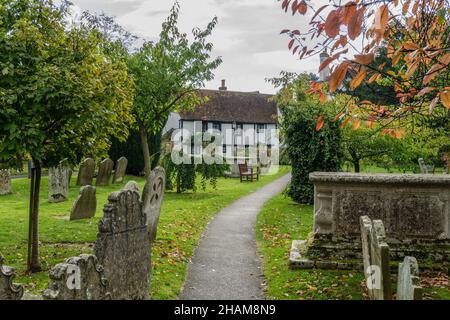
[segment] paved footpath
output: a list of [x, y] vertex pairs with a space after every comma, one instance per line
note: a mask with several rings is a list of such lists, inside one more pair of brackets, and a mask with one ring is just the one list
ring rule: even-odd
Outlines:
[[209, 225], [202, 238], [192, 261], [189, 265], [187, 280], [180, 296], [180, 300], [256, 300], [265, 298], [262, 286], [264, 280], [262, 274], [260, 261], [258, 256], [255, 235], [256, 218], [264, 203], [281, 192], [289, 182], [291, 177], [289, 174], [265, 186], [253, 193], [236, 201], [218, 213]]

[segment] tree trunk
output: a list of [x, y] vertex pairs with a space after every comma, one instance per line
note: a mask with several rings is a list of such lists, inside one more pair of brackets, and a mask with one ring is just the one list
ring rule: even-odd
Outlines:
[[39, 238], [38, 234], [39, 218], [39, 201], [41, 181], [41, 172], [42, 172], [40, 163], [36, 161], [35, 166], [32, 170], [31, 178], [30, 195], [29, 221], [28, 244], [28, 256], [27, 263], [28, 271], [32, 273], [38, 272], [42, 270], [39, 259]]
[[181, 191], [181, 177], [179, 171], [177, 174], [177, 193], [179, 194], [183, 193]]
[[147, 179], [150, 175], [151, 171], [151, 160], [149, 148], [147, 129], [142, 126], [140, 126], [139, 130], [140, 134], [141, 146], [143, 154], [144, 162], [144, 168], [145, 176]]
[[358, 159], [359, 160], [354, 160], [353, 162], [355, 173], [359, 173], [360, 171], [360, 160]]

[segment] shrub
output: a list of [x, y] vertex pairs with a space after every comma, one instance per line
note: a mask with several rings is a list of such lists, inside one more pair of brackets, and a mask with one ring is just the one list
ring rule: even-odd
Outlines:
[[[282, 137], [286, 150], [286, 154], [292, 164], [292, 178], [291, 183], [287, 190], [287, 194], [295, 201], [301, 203], [312, 204], [314, 199], [313, 185], [309, 182], [309, 173], [316, 171], [339, 171], [343, 162], [343, 154], [341, 150], [341, 138], [340, 123], [331, 120], [334, 116], [333, 112], [336, 108], [334, 100], [328, 102], [320, 101], [318, 97], [307, 94], [311, 77], [306, 74], [299, 75], [287, 73], [282, 73], [282, 78], [269, 80], [277, 87], [282, 87], [274, 99], [281, 111], [280, 124]], [[319, 117], [323, 118], [321, 130], [316, 130]]]

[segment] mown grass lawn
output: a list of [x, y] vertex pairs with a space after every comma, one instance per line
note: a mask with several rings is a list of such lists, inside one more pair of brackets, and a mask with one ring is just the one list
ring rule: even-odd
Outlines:
[[[263, 271], [267, 281], [267, 298], [272, 299], [297, 300], [302, 299], [306, 300], [343, 299], [368, 299], [364, 288], [364, 276], [362, 271], [316, 270], [289, 270], [288, 265], [289, 253], [292, 241], [296, 239], [305, 239], [312, 230], [313, 218], [313, 206], [298, 205], [283, 195], [278, 195], [266, 204], [258, 217], [257, 224], [257, 238], [263, 262]], [[430, 274], [426, 273], [421, 274], [422, 285], [425, 289], [425, 299], [431, 299], [450, 300], [450, 291], [448, 285], [448, 277], [443, 272]], [[393, 292], [395, 292], [396, 278], [393, 274]]]
[[[97, 188], [97, 210], [95, 218], [86, 220], [68, 221], [70, 209], [80, 189], [75, 186], [76, 179], [72, 179], [70, 191], [70, 201], [58, 204], [50, 204], [47, 199], [48, 181], [44, 176], [41, 191], [40, 222], [40, 252], [43, 271], [32, 275], [26, 274], [29, 179], [13, 179], [13, 194], [0, 197], [0, 252], [5, 256], [6, 264], [15, 268], [18, 274], [16, 281], [25, 285], [26, 290], [37, 294], [48, 286], [48, 272], [55, 264], [63, 262], [66, 258], [84, 253], [92, 253], [97, 233], [97, 224], [102, 215], [102, 210], [109, 194], [120, 189], [130, 180], [136, 181], [142, 190], [145, 182], [142, 178], [126, 177], [124, 183], [107, 187]], [[188, 263], [207, 224], [216, 213], [232, 202], [289, 172], [290, 167], [281, 167], [279, 174], [272, 176], [263, 176], [259, 182], [249, 183], [239, 183], [239, 179], [219, 178], [216, 191], [208, 186], [207, 191], [199, 190], [194, 193], [177, 194], [173, 192], [166, 192], [161, 214], [157, 238], [152, 251], [153, 273], [151, 299], [176, 299], [184, 283]]]

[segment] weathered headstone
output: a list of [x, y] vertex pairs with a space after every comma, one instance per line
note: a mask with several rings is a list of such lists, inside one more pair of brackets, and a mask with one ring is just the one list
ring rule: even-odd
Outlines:
[[110, 178], [111, 176], [114, 164], [112, 160], [108, 158], [108, 159], [103, 160], [100, 164], [96, 181], [96, 185], [99, 186], [105, 186], [109, 185]]
[[112, 299], [139, 300], [149, 299], [149, 295], [151, 271], [151, 253], [149, 237], [147, 230], [147, 219], [143, 210], [143, 206], [138, 192], [131, 190], [123, 190], [111, 194], [108, 199], [109, 203], [105, 205], [103, 218], [99, 221], [99, 230], [95, 247], [95, 253], [100, 264], [104, 267], [105, 275], [109, 282], [109, 289]]
[[69, 186], [70, 168], [68, 164], [67, 160], [62, 160], [58, 166], [49, 169], [48, 192], [48, 198], [49, 202], [54, 203], [63, 202], [68, 200], [69, 192]]
[[397, 300], [422, 300], [423, 290], [420, 284], [419, 271], [417, 260], [413, 257], [408, 256], [404, 258], [404, 262], [399, 264], [398, 280], [397, 287]]
[[86, 219], [91, 218], [95, 216], [97, 200], [96, 202], [96, 188], [92, 186], [85, 186], [81, 187], [79, 195], [74, 203], [71, 211], [70, 220]]
[[0, 195], [5, 195], [10, 194], [12, 190], [11, 185], [11, 179], [10, 172], [7, 170], [0, 170]]
[[129, 181], [123, 189], [124, 190], [129, 190], [139, 192], [139, 187], [137, 183], [138, 182], [133, 181]]
[[166, 178], [164, 169], [160, 167], [156, 167], [152, 172], [145, 185], [142, 198], [144, 206], [144, 211], [146, 215], [147, 219], [147, 225], [150, 237], [150, 241], [152, 242], [156, 239], [157, 227], [159, 220], [162, 202], [163, 200], [165, 188]]
[[15, 276], [15, 272], [13, 268], [3, 265], [4, 259], [0, 253], [0, 300], [20, 300], [24, 293], [23, 287], [19, 285], [12, 282]]
[[117, 160], [116, 166], [113, 178], [113, 183], [119, 183], [123, 181], [123, 179], [125, 176], [128, 163], [128, 161], [125, 157], [121, 157], [121, 158]]
[[49, 300], [110, 300], [111, 296], [108, 290], [108, 281], [104, 274], [103, 267], [98, 264], [97, 258], [93, 255], [81, 255], [78, 257], [73, 257], [68, 259], [63, 263], [56, 265], [50, 272], [50, 282], [49, 287], [43, 294], [44, 299]]
[[77, 181], [77, 185], [80, 186], [92, 185], [94, 175], [95, 171], [95, 163], [94, 159], [90, 158], [86, 158], [81, 164], [79, 169]]
[[364, 264], [364, 271], [370, 299], [375, 300], [391, 300], [392, 298], [391, 288], [389, 247], [386, 242], [386, 238], [384, 226], [381, 220], [372, 220], [367, 216], [360, 217], [361, 236]]

